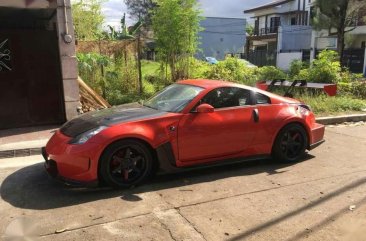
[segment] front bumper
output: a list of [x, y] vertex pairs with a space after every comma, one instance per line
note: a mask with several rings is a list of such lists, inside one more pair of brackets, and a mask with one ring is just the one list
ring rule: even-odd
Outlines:
[[42, 155], [45, 160], [45, 161], [44, 165], [45, 169], [49, 175], [51, 177], [57, 181], [62, 183], [66, 185], [77, 187], [83, 186], [84, 187], [97, 187], [100, 185], [99, 184], [98, 180], [92, 181], [87, 181], [87, 182], [69, 179], [60, 175], [57, 166], [57, 162], [53, 160], [48, 158], [48, 155], [44, 146], [42, 149]]
[[50, 176], [64, 183], [76, 186], [95, 186], [98, 182], [98, 164], [100, 145], [93, 143], [82, 145], [73, 145], [68, 143], [70, 138], [57, 131], [53, 137], [48, 142], [46, 147], [42, 149], [42, 154], [45, 161], [44, 167]]

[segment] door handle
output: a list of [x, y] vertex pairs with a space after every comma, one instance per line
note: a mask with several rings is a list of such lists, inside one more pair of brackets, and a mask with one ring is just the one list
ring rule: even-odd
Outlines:
[[259, 113], [258, 109], [254, 109], [253, 112], [253, 116], [254, 122], [258, 123], [259, 121]]

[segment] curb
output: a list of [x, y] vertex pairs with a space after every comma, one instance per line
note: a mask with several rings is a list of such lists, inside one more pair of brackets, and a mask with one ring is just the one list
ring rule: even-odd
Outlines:
[[337, 116], [331, 117], [324, 117], [316, 118], [316, 122], [320, 124], [326, 125], [330, 125], [341, 124], [347, 122], [356, 122], [365, 121], [366, 123], [366, 114], [356, 114], [354, 115]]
[[0, 145], [0, 159], [12, 158], [17, 157], [23, 157], [37, 155], [41, 154], [41, 148], [46, 145], [49, 139], [40, 139], [42, 140], [24, 141], [18, 142]]
[[[330, 125], [341, 124], [347, 122], [356, 122], [365, 121], [366, 123], [366, 114], [356, 114], [354, 115], [337, 116], [331, 117], [324, 117], [316, 118], [316, 122], [320, 124], [326, 125]], [[37, 147], [39, 146], [36, 146], [32, 145], [28, 147], [24, 146], [24, 148], [20, 149], [0, 150], [0, 159], [19, 157], [23, 157], [28, 156], [37, 155], [41, 154], [41, 149], [44, 145]]]
[[0, 151], [0, 160], [3, 159], [13, 158], [20, 157], [24, 157], [36, 155], [40, 155], [42, 152], [42, 147], [37, 148], [36, 146], [36, 148], [32, 148], [20, 149], [12, 150]]

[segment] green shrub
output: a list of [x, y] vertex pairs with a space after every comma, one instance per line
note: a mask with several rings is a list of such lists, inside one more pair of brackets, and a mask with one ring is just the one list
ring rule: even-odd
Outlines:
[[308, 81], [310, 82], [321, 83], [335, 83], [339, 82], [340, 78], [341, 68], [338, 55], [337, 52], [328, 50], [324, 50], [319, 54], [318, 59], [314, 60], [311, 67], [309, 71]]
[[358, 74], [352, 73], [347, 69], [343, 69], [343, 70], [340, 74], [340, 81], [342, 82], [349, 83], [363, 79], [363, 74]]
[[221, 61], [217, 64], [212, 66], [204, 75], [206, 78], [211, 79], [224, 80], [236, 82], [248, 85], [252, 85], [256, 82], [257, 78], [256, 73], [256, 68], [251, 68], [246, 66], [245, 62], [238, 60], [240, 59], [230, 57], [223, 61]]
[[258, 72], [258, 76], [259, 80], [265, 80], [282, 79], [286, 79], [287, 75], [281, 70], [273, 66], [266, 66], [259, 68], [257, 72]]
[[207, 78], [207, 77], [206, 73], [210, 72], [210, 71], [213, 66], [208, 63], [204, 61], [198, 60], [194, 58], [190, 58], [189, 74], [189, 78], [196, 79], [203, 79]]
[[310, 69], [303, 69], [301, 70], [300, 70], [299, 74], [293, 77], [293, 79], [302, 80], [306, 80], [310, 82], [311, 82], [310, 77]]
[[107, 84], [102, 73], [102, 69], [106, 69], [112, 65], [111, 59], [107, 56], [96, 53], [78, 53], [77, 55], [79, 74], [84, 81], [90, 86], [102, 95], [105, 90]]
[[354, 82], [340, 82], [337, 84], [338, 90], [338, 95], [351, 95], [355, 97], [366, 99], [366, 82], [356, 81], [352, 81]]
[[154, 84], [150, 82], [145, 79], [143, 81], [143, 91], [145, 95], [150, 96], [154, 94], [156, 92], [157, 92], [156, 88]]
[[290, 78], [294, 78], [294, 77], [299, 75], [301, 71], [308, 68], [309, 67], [308, 63], [304, 62], [300, 60], [295, 60], [291, 62], [289, 72], [289, 76]]

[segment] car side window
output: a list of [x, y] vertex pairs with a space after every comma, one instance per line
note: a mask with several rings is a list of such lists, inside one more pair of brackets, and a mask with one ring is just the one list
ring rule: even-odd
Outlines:
[[256, 93], [254, 94], [255, 98], [255, 103], [259, 105], [267, 104], [271, 104], [271, 101], [269, 97], [265, 95], [258, 93]]
[[216, 109], [232, 107], [241, 106], [245, 106], [250, 104], [250, 91], [249, 91], [245, 89], [233, 87], [223, 87], [225, 88], [220, 88], [213, 90], [206, 95], [200, 102], [200, 104], [207, 103], [205, 104], [209, 104], [212, 106]]

